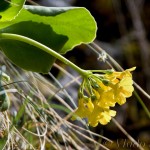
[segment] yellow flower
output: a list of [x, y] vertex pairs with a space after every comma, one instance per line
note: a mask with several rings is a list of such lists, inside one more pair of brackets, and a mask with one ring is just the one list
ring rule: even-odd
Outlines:
[[[92, 104], [91, 100], [88, 101], [83, 98], [80, 99], [79, 100], [79, 105], [77, 110], [75, 114], [78, 116], [80, 116], [82, 118], [87, 118], [88, 122], [89, 125], [94, 127], [98, 125], [98, 123], [101, 123], [103, 125], [108, 124], [106, 123], [110, 122], [112, 116], [113, 118], [116, 114], [116, 112], [112, 110], [109, 109], [109, 107], [105, 108], [99, 106], [97, 102], [99, 101], [94, 101]], [[72, 118], [73, 121], [76, 118]]]
[[110, 122], [112, 116], [113, 118], [116, 114], [116, 111], [112, 110], [108, 110], [103, 112], [102, 111], [99, 121], [102, 125], [106, 125], [109, 121]]
[[104, 92], [100, 94], [100, 98], [98, 102], [98, 104], [99, 106], [104, 108], [109, 107], [114, 107], [116, 102], [115, 99], [114, 95], [113, 90], [110, 90], [105, 92], [104, 90]]
[[94, 127], [98, 125], [100, 117], [99, 119], [99, 116], [102, 110], [99, 106], [98, 108], [98, 105], [94, 105], [94, 109], [92, 113], [87, 117], [88, 121], [88, 123], [89, 125]]
[[133, 67], [131, 68], [126, 70], [120, 73], [120, 74], [119, 78], [121, 79], [127, 77], [131, 77], [132, 79], [132, 74], [130, 72], [135, 70], [136, 68], [137, 67]]
[[133, 94], [132, 93], [134, 90], [133, 85], [132, 87], [133, 81], [131, 77], [126, 77], [124, 78], [120, 81], [119, 86], [122, 92], [125, 96], [125, 97], [129, 97]]
[[[88, 122], [88, 124], [94, 127], [98, 125], [98, 123], [105, 125], [112, 119], [110, 118], [116, 116], [116, 111], [110, 109], [110, 107], [114, 107], [116, 103], [120, 104], [121, 105], [125, 103], [127, 98], [131, 96], [134, 89], [133, 87], [133, 83], [131, 71], [135, 70], [135, 67], [134, 67], [121, 72], [116, 72], [108, 73], [100, 75], [93, 74], [92, 76], [90, 73], [90, 77], [86, 78], [82, 84], [79, 91], [80, 92], [78, 108], [76, 111], [76, 115], [77, 115], [82, 118], [87, 118]], [[85, 90], [88, 96], [84, 96], [84, 90]]]
[[114, 86], [114, 95], [117, 103], [121, 105], [125, 103], [126, 102], [126, 98], [130, 97], [132, 94], [132, 93], [134, 90], [133, 85], [132, 87], [133, 82], [131, 78], [132, 77], [126, 77], [124, 78], [118, 83]]
[[87, 118], [92, 111], [93, 111], [94, 107], [93, 103], [92, 103], [91, 99], [82, 97], [82, 98], [79, 99], [78, 108], [75, 113], [76, 115], [81, 117], [82, 118]]
[[137, 67], [133, 67], [131, 68], [126, 70], [122, 72], [114, 72], [111, 74], [107, 74], [106, 73], [105, 78], [111, 81], [111, 83], [116, 84], [122, 79], [126, 77], [131, 77], [132, 79], [132, 74], [130, 72], [135, 70], [136, 68]]
[[110, 122], [112, 116], [113, 118], [116, 114], [116, 111], [112, 110], [111, 110], [108, 108], [102, 109], [104, 108], [102, 108], [97, 105], [95, 105], [94, 108], [93, 112], [87, 117], [88, 119], [88, 123], [89, 125], [94, 127], [98, 125], [98, 123], [103, 124], [101, 125], [105, 125], [109, 122]]
[[119, 73], [119, 75], [117, 77], [119, 81], [115, 84], [111, 85], [112, 88], [114, 92], [114, 98], [115, 98], [117, 103], [121, 105], [125, 103], [126, 102], [126, 98], [127, 98], [131, 96], [133, 91], [134, 91], [133, 85], [132, 74], [129, 72], [131, 71], [136, 68], [132, 68], [127, 70], [126, 70], [123, 72]]

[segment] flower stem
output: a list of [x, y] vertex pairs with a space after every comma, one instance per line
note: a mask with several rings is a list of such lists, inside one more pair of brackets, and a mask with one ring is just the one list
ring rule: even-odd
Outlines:
[[15, 40], [19, 41], [24, 42], [31, 45], [36, 47], [48, 53], [54, 57], [58, 59], [67, 65], [68, 65], [78, 72], [81, 76], [87, 76], [89, 73], [89, 71], [84, 70], [77, 66], [73, 63], [61, 55], [55, 51], [46, 46], [41, 43], [39, 43], [39, 42], [24, 36], [16, 34], [6, 33], [1, 33], [0, 35], [0, 39], [8, 39]]

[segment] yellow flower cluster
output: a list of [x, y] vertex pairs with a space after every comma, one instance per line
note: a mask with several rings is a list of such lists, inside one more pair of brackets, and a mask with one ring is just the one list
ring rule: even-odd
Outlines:
[[125, 103], [127, 98], [131, 96], [134, 89], [133, 87], [133, 83], [131, 71], [135, 70], [135, 67], [134, 67], [121, 72], [107, 71], [103, 74], [92, 74], [85, 78], [84, 79], [81, 86], [79, 90], [79, 97], [78, 108], [75, 114], [80, 117], [83, 118], [87, 118], [88, 120], [88, 124], [94, 127], [98, 125], [98, 123], [105, 125], [112, 119], [110, 118], [116, 116], [116, 111], [110, 109], [110, 107], [114, 107], [116, 103], [120, 104], [121, 105]]

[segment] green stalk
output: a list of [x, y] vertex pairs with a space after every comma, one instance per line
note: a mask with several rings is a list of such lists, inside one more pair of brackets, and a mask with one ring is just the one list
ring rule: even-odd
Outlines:
[[54, 57], [58, 59], [67, 65], [71, 67], [75, 70], [82, 76], [87, 76], [89, 73], [89, 71], [84, 70], [77, 66], [73, 63], [58, 53], [46, 46], [40, 43], [39, 42], [24, 36], [16, 34], [6, 33], [1, 33], [0, 35], [0, 39], [8, 39], [15, 40], [19, 41], [24, 42], [31, 45], [36, 47], [48, 53]]
[[148, 117], [150, 118], [150, 112], [146, 106], [143, 101], [135, 90], [134, 89], [134, 94], [143, 108]]

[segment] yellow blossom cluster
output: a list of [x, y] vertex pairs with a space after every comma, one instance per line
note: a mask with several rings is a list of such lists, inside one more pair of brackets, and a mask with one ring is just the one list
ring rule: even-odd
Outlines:
[[88, 123], [89, 125], [94, 127], [98, 125], [98, 123], [105, 125], [112, 119], [110, 118], [116, 116], [116, 111], [110, 109], [110, 107], [114, 107], [116, 103], [120, 104], [121, 105], [125, 103], [127, 98], [131, 96], [134, 89], [133, 87], [133, 83], [131, 71], [135, 70], [135, 67], [134, 67], [121, 72], [109, 71], [105, 71], [105, 73], [103, 74], [90, 74], [88, 77], [84, 78], [84, 79], [79, 90], [79, 97], [78, 108], [75, 113], [78, 116], [82, 118], [86, 118], [88, 119]]

